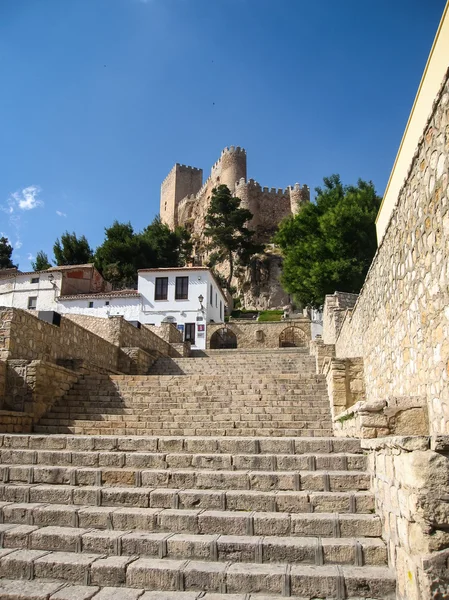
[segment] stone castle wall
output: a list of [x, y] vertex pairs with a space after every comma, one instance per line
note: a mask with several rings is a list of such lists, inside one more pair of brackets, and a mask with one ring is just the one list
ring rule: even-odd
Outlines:
[[449, 273], [447, 258], [449, 254], [449, 209], [448, 186], [449, 152], [449, 80], [446, 76], [423, 135], [420, 141], [385, 235], [374, 259], [354, 309], [346, 314], [335, 344], [336, 358], [363, 357], [367, 398], [370, 402], [394, 396], [410, 396], [426, 398], [429, 411], [430, 431], [434, 433], [449, 433]]
[[[209, 207], [213, 189], [220, 184], [225, 184], [235, 196], [241, 199], [241, 206], [250, 210], [253, 216], [248, 226], [255, 231], [257, 241], [264, 244], [271, 242], [273, 236], [280, 222], [298, 211], [303, 204], [310, 201], [309, 187], [297, 184], [283, 189], [263, 187], [252, 179], [247, 180], [247, 169], [246, 150], [232, 146], [223, 150], [219, 159], [213, 166], [209, 177], [202, 185], [198, 178], [201, 170], [176, 164], [163, 183], [161, 189], [160, 212], [162, 220], [172, 228], [177, 225], [182, 225], [190, 231], [194, 245], [195, 259], [198, 264], [206, 264], [208, 255], [204, 234], [206, 215]], [[233, 282], [245, 307], [257, 309], [281, 308], [289, 302], [289, 298], [282, 288], [279, 279], [279, 256], [277, 260], [270, 258], [270, 265], [268, 269], [257, 270], [251, 269], [244, 274], [245, 284], [237, 276]], [[217, 271], [226, 278], [227, 264], [217, 266]], [[268, 280], [261, 286], [257, 279], [264, 279], [268, 273]]]

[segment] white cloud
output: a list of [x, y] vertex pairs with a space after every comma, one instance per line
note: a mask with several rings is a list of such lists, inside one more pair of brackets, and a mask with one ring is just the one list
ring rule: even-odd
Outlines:
[[10, 212], [13, 212], [15, 208], [22, 210], [31, 210], [40, 206], [44, 205], [43, 201], [38, 198], [39, 193], [41, 192], [41, 188], [37, 185], [33, 185], [25, 188], [12, 194], [9, 203]]
[[67, 214], [61, 211], [57, 210], [56, 209], [56, 214], [60, 217], [67, 217]]
[[31, 253], [28, 253], [27, 258], [30, 261], [35, 260], [36, 257]]
[[22, 246], [23, 245], [20, 239], [17, 239], [14, 246], [15, 249], [20, 249]]

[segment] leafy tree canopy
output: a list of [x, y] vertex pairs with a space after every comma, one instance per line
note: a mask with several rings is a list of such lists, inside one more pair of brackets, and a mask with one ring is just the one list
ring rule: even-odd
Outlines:
[[4, 237], [0, 237], [0, 269], [6, 269], [18, 267], [12, 262], [11, 255], [12, 257], [13, 248], [9, 242], [8, 238]]
[[37, 253], [35, 261], [30, 262], [34, 271], [41, 271], [49, 269], [52, 266], [48, 259], [48, 257], [46, 253], [41, 250], [37, 252]]
[[54, 254], [57, 266], [76, 265], [86, 264], [93, 261], [93, 252], [85, 236], [84, 235], [78, 238], [75, 233], [70, 233], [67, 231], [61, 235], [61, 239], [57, 239], [53, 247]]
[[157, 217], [140, 233], [136, 233], [130, 223], [121, 223], [115, 220], [111, 227], [105, 229], [105, 239], [102, 245], [97, 248], [95, 255], [95, 265], [107, 280], [112, 282], [116, 288], [133, 287], [137, 282], [137, 270], [145, 268], [170, 267], [183, 266], [188, 257], [189, 251], [191, 254], [190, 235], [182, 228], [177, 228], [174, 232]]
[[330, 294], [337, 290], [355, 293], [359, 292], [377, 248], [375, 225], [375, 219], [380, 206], [381, 199], [376, 193], [373, 183], [359, 179], [356, 186], [343, 186], [339, 174], [324, 178], [324, 188], [316, 188], [317, 195], [315, 203], [306, 204], [298, 214], [282, 222], [274, 240], [282, 249], [284, 257], [282, 281], [285, 289], [304, 305], [319, 306], [323, 304], [325, 295]]
[[249, 263], [251, 256], [263, 250], [263, 246], [254, 242], [254, 236], [255, 232], [249, 229], [246, 225], [253, 217], [252, 213], [247, 209], [240, 207], [241, 201], [238, 197], [233, 197], [227, 185], [221, 185], [213, 189], [210, 205], [206, 217], [206, 228], [203, 233], [209, 238], [208, 248], [212, 253], [209, 258], [209, 266], [213, 267], [217, 264], [227, 261], [229, 265], [229, 273], [226, 284], [229, 291], [236, 264], [245, 265]]

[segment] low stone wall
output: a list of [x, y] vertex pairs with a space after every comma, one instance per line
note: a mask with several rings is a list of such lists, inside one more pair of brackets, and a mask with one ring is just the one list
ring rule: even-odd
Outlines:
[[337, 358], [363, 357], [367, 398], [369, 402], [386, 399], [393, 396], [417, 396], [427, 398], [430, 433], [449, 433], [449, 271], [447, 267], [449, 252], [449, 205], [448, 194], [449, 170], [449, 71], [434, 104], [432, 113], [424, 131], [385, 233], [352, 313], [346, 316], [335, 344]]
[[216, 332], [224, 328], [228, 329], [236, 335], [238, 348], [280, 348], [280, 335], [286, 330], [293, 327], [301, 342], [304, 347], [308, 347], [311, 340], [311, 321], [307, 318], [302, 319], [277, 322], [235, 321], [225, 324], [207, 324], [207, 334], [206, 347], [210, 348], [211, 337]]
[[348, 359], [325, 358], [323, 363], [321, 371], [326, 377], [329, 399], [331, 408], [332, 416], [335, 417], [361, 400], [365, 398], [365, 390], [363, 368], [363, 360], [360, 358]]
[[[170, 349], [169, 342], [159, 334], [166, 334], [167, 338], [177, 338], [180, 333], [182, 342], [182, 334], [171, 324], [163, 324], [171, 327], [156, 327], [143, 325], [139, 328], [135, 327], [122, 317], [118, 316], [106, 318], [102, 318], [83, 315], [75, 315], [69, 314], [66, 318], [106, 340], [112, 344], [121, 348], [133, 347], [142, 349], [148, 352], [156, 351], [165, 356], [169, 355]], [[172, 329], [175, 329], [175, 333], [173, 333]]]
[[33, 423], [37, 422], [57, 400], [64, 396], [79, 379], [79, 374], [53, 363], [42, 361], [9, 360], [7, 364], [7, 370], [6, 387], [3, 408], [14, 413], [25, 413]]
[[28, 414], [5, 410], [0, 410], [0, 433], [31, 433], [33, 425], [33, 416]]
[[[130, 347], [130, 348], [121, 348], [121, 355], [127, 359], [127, 363], [121, 370], [132, 375], [147, 374], [150, 368], [158, 358], [159, 356], [156, 352], [148, 353], [140, 348]], [[120, 360], [119, 364], [121, 364]]]
[[349, 408], [339, 413], [335, 413], [333, 427], [335, 435], [341, 437], [374, 438], [390, 435], [426, 435], [429, 429], [426, 399], [417, 397], [395, 397], [380, 401], [360, 401]]
[[376, 511], [382, 519], [383, 537], [387, 544], [390, 567], [396, 571], [398, 585], [397, 600], [433, 600], [446, 598], [449, 587], [449, 525], [449, 435], [437, 438], [423, 437], [394, 437], [362, 441], [362, 448], [369, 453], [369, 470], [371, 474], [376, 504]]
[[323, 311], [323, 340], [325, 344], [335, 344], [336, 340], [338, 336], [347, 310], [353, 308], [359, 295], [350, 293], [337, 291], [331, 295], [326, 295]]
[[48, 362], [57, 363], [59, 359], [82, 359], [92, 365], [113, 371], [117, 371], [118, 359], [118, 348], [105, 340], [62, 316], [60, 326], [56, 326], [40, 320], [32, 313], [17, 309], [0, 309], [0, 360], [11, 360], [15, 359], [30, 360], [42, 360]]

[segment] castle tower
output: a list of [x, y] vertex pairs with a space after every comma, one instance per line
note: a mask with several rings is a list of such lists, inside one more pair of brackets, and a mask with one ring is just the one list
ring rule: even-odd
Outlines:
[[178, 213], [177, 209], [179, 201], [191, 194], [197, 194], [202, 185], [202, 177], [203, 173], [201, 169], [176, 163], [167, 176], [161, 185], [160, 206], [160, 214], [162, 222], [166, 224], [173, 230], [178, 224]]
[[303, 185], [302, 188], [299, 183], [295, 183], [295, 185], [289, 188], [290, 192], [290, 197], [291, 211], [293, 215], [297, 214], [303, 205], [310, 202], [310, 191], [307, 185]]
[[228, 187], [233, 194], [236, 182], [243, 178], [246, 180], [247, 172], [247, 166], [246, 151], [239, 147], [232, 146], [224, 149], [218, 162], [216, 172], [219, 178], [220, 178], [219, 183], [229, 186]]

